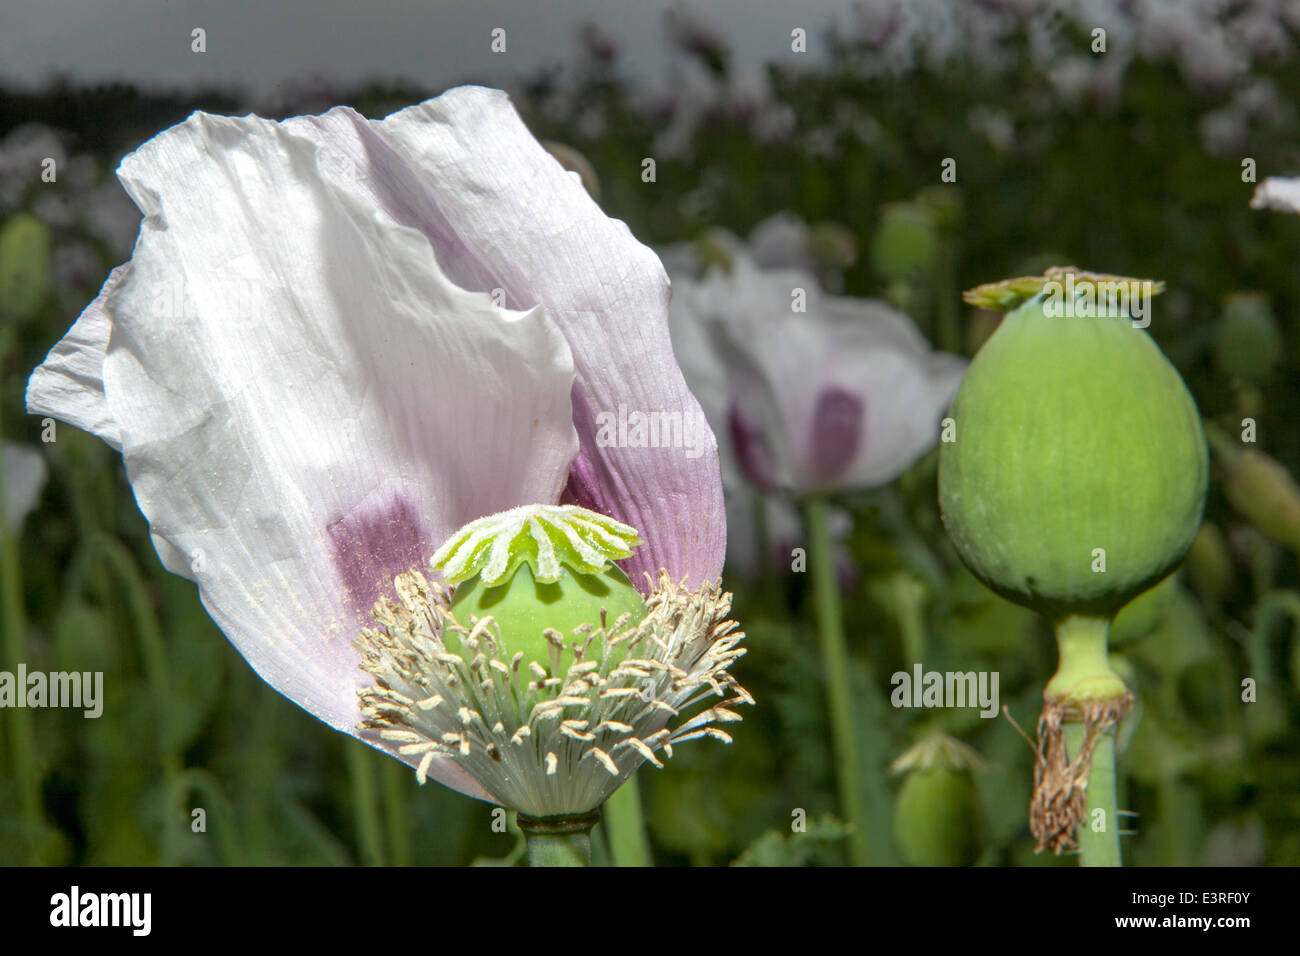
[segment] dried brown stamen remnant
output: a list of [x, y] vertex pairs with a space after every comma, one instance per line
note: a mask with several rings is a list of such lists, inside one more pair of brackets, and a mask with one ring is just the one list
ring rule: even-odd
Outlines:
[[[1037, 841], [1036, 853], [1048, 848], [1055, 854], [1079, 848], [1075, 829], [1086, 820], [1086, 789], [1090, 773], [1093, 753], [1100, 737], [1118, 723], [1134, 704], [1133, 694], [1126, 692], [1122, 698], [1092, 699], [1079, 702], [1063, 698], [1046, 700], [1038, 721], [1034, 787], [1030, 808], [1030, 828]], [[1068, 756], [1063, 726], [1067, 723], [1080, 723], [1083, 728], [1082, 745], [1072, 759]]]

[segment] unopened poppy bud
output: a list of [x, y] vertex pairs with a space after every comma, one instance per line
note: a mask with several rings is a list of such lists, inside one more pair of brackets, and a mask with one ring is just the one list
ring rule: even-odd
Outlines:
[[1245, 448], [1227, 468], [1228, 472], [1224, 486], [1230, 505], [1257, 528], [1295, 551], [1300, 553], [1300, 488], [1291, 474], [1278, 462], [1266, 454]]
[[1271, 377], [1283, 350], [1282, 337], [1266, 296], [1258, 294], [1240, 293], [1228, 298], [1219, 324], [1217, 345], [1214, 358], [1216, 366], [1227, 375], [1234, 376], [1251, 385], [1262, 385]]
[[972, 749], [947, 735], [937, 734], [908, 750], [891, 767], [894, 772], [907, 774], [895, 801], [893, 827], [895, 841], [905, 862], [917, 866], [961, 866], [973, 864], [980, 854], [980, 810], [971, 770], [981, 765], [978, 756]]

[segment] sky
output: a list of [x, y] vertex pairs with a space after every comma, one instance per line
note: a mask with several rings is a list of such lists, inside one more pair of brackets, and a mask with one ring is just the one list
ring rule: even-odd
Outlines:
[[[88, 83], [122, 80], [147, 88], [208, 84], [235, 85], [256, 95], [273, 91], [286, 81], [322, 78], [343, 86], [368, 78], [409, 80], [437, 89], [470, 79], [529, 76], [544, 64], [570, 64], [578, 53], [577, 32], [583, 20], [596, 20], [619, 44], [622, 73], [653, 85], [666, 79], [673, 63], [662, 18], [674, 0], [259, 0], [5, 0], [0, 5], [0, 83], [34, 89], [56, 75]], [[817, 58], [817, 42], [832, 19], [849, 24], [852, 0], [710, 0], [696, 4], [730, 44], [738, 65], [753, 65], [790, 56], [790, 32], [796, 25], [807, 30], [810, 57]], [[198, 26], [206, 30], [206, 53], [191, 52], [191, 32]], [[493, 28], [505, 29], [506, 52], [490, 51]]]

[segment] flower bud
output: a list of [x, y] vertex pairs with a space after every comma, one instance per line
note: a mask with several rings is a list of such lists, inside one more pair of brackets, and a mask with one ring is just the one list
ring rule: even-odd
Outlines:
[[895, 841], [905, 862], [917, 866], [961, 866], [973, 864], [980, 854], [980, 812], [975, 786], [969, 770], [979, 765], [979, 758], [970, 748], [950, 737], [936, 734], [910, 749], [895, 762], [892, 769], [907, 775], [895, 801], [893, 827]]
[[1266, 454], [1245, 448], [1227, 467], [1228, 472], [1224, 487], [1231, 507], [1262, 531], [1300, 554], [1300, 488], [1290, 473], [1278, 462]]
[[885, 206], [873, 239], [871, 252], [873, 267], [884, 280], [914, 283], [923, 280], [931, 273], [938, 249], [938, 239], [934, 215], [927, 206], [910, 203], [896, 203]]
[[1229, 297], [1219, 324], [1217, 345], [1214, 358], [1216, 366], [1225, 374], [1236, 377], [1251, 385], [1262, 385], [1271, 377], [1282, 353], [1283, 345], [1281, 334], [1266, 297], [1258, 294], [1240, 293]]

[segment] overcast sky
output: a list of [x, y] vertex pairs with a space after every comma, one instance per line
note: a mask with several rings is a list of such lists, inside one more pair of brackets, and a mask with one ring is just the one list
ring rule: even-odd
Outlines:
[[[145, 86], [169, 86], [199, 82], [237, 84], [255, 94], [270, 92], [286, 80], [319, 77], [344, 85], [366, 78], [401, 78], [440, 88], [467, 79], [526, 75], [545, 63], [571, 63], [577, 52], [577, 28], [586, 19], [596, 20], [621, 45], [620, 65], [626, 74], [651, 82], [663, 79], [671, 67], [662, 16], [673, 0], [225, 0], [0, 0], [0, 82], [32, 88], [60, 73], [77, 81], [122, 80]], [[738, 63], [751, 64], [790, 56], [790, 31], [795, 25], [806, 28], [812, 56], [826, 25], [834, 18], [847, 25], [853, 0], [710, 0], [697, 5], [732, 45]], [[489, 49], [492, 28], [506, 29], [506, 53], [493, 54]], [[205, 28], [207, 53], [191, 53], [191, 30]]]

